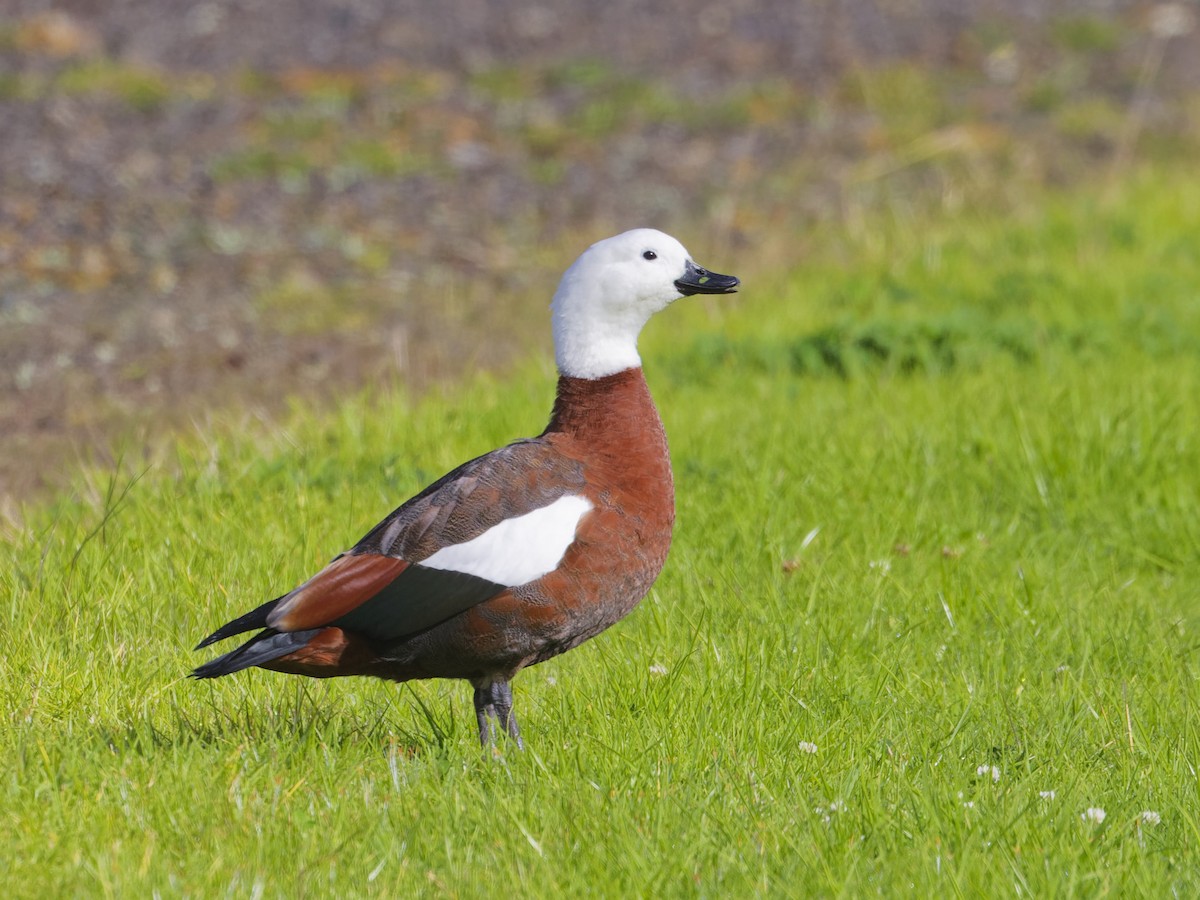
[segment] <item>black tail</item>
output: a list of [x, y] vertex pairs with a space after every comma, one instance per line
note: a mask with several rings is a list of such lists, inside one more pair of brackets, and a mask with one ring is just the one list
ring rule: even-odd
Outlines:
[[[279, 632], [269, 629], [260, 633], [236, 649], [198, 667], [191, 673], [192, 677], [199, 679], [219, 677], [281, 657], [302, 647], [322, 629], [317, 628], [295, 632]], [[233, 627], [248, 617], [244, 617], [222, 628], [217, 634]], [[246, 628], [230, 631], [230, 635], [256, 626], [251, 625]], [[220, 638], [214, 637], [204, 644]], [[260, 608], [250, 615], [260, 612]]]
[[266, 628], [268, 615], [283, 597], [279, 597], [266, 603], [236, 619], [231, 621], [224, 625], [200, 642], [194, 649], [199, 650], [223, 639], [252, 630]]

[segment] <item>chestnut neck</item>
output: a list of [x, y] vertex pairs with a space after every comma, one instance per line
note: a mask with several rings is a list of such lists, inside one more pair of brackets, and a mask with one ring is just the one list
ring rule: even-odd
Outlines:
[[646, 431], [660, 436], [662, 425], [640, 367], [633, 367], [613, 374], [597, 378], [582, 378], [560, 374], [557, 386], [557, 392], [550, 422], [546, 429], [547, 434], [558, 433], [607, 441], [628, 439]]

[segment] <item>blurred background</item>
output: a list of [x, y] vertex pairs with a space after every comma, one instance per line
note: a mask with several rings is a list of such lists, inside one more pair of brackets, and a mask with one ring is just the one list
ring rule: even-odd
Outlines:
[[147, 442], [223, 408], [272, 417], [292, 398], [329, 405], [340, 391], [387, 383], [418, 391], [465, 371], [498, 367], [550, 344], [546, 306], [560, 272], [587, 244], [616, 231], [648, 224], [677, 234], [703, 263], [746, 280], [803, 266], [805, 243], [871, 225], [872, 216], [1013, 209], [1041, 192], [1092, 180], [1099, 189], [1139, 165], [1200, 158], [1200, 4], [1111, 0], [726, 0], [584, 0], [568, 4], [517, 0], [81, 0], [65, 3], [7, 0], [0, 11], [0, 509], [62, 483], [77, 459]]

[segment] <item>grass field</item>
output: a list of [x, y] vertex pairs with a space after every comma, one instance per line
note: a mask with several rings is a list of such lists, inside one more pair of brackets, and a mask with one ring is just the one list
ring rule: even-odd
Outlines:
[[[518, 677], [514, 688], [529, 751], [480, 754], [465, 684], [318, 683], [257, 671], [208, 684], [187, 681], [194, 643], [218, 624], [305, 577], [411, 493], [462, 459], [543, 426], [554, 379], [544, 360], [499, 381], [482, 378], [414, 404], [382, 392], [346, 403], [335, 418], [316, 419], [298, 408], [285, 432], [234, 419], [192, 438], [149, 468], [83, 474], [76, 495], [28, 512], [26, 528], [5, 539], [0, 576], [5, 645], [0, 664], [4, 882], [11, 896], [529, 896], [960, 895], [1194, 895], [1200, 891], [1200, 403], [1200, 177], [1179, 172], [1133, 175], [1111, 192], [1048, 197], [998, 215], [980, 211], [799, 237], [795, 268], [749, 282], [737, 298], [684, 301], [650, 325], [642, 350], [672, 443], [679, 498], [677, 539], [665, 573], [639, 611], [601, 638]], [[744, 272], [726, 248], [693, 246], [698, 258], [722, 271]]]

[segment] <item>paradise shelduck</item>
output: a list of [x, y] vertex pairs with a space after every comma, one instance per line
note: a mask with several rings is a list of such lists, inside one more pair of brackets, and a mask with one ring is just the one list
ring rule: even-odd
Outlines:
[[620, 620], [646, 595], [667, 559], [674, 518], [674, 490], [665, 432], [640, 368], [637, 337], [650, 317], [684, 295], [734, 293], [740, 280], [697, 267], [679, 241], [657, 230], [637, 229], [597, 242], [565, 272], [551, 303], [558, 382], [550, 423], [539, 437], [520, 440], [461, 465], [391, 513], [354, 546], [295, 589], [222, 626], [196, 648], [254, 629], [263, 630], [238, 648], [194, 670], [195, 678], [219, 677], [253, 666], [315, 677], [369, 675], [399, 682], [427, 678], [462, 678], [472, 683], [481, 742], [493, 742], [493, 719], [521, 746], [509, 682], [520, 670], [569, 650]]

